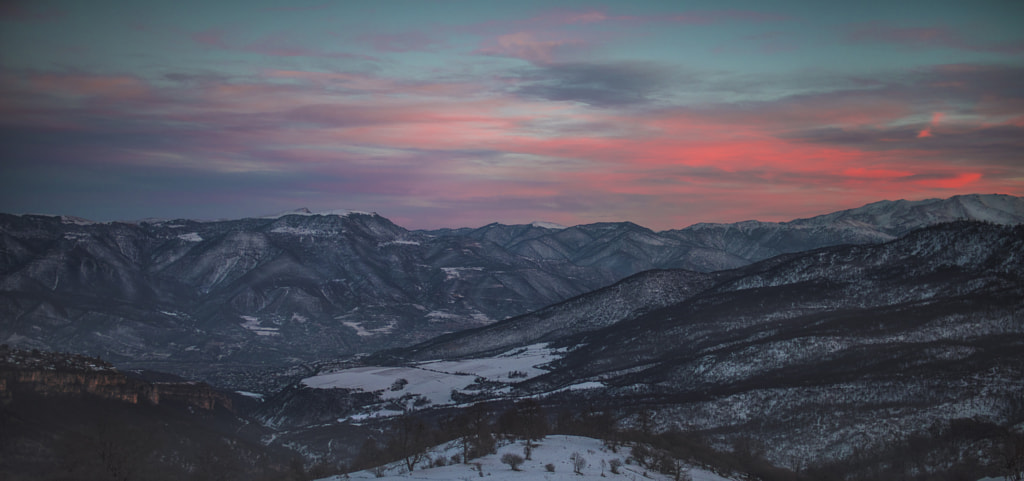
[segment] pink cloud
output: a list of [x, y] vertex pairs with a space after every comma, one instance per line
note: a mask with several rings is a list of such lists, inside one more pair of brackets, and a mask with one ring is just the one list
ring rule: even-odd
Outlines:
[[423, 32], [414, 32], [390, 33], [375, 33], [358, 36], [358, 40], [367, 43], [375, 50], [383, 52], [399, 52], [422, 51], [430, 50], [438, 45], [439, 41], [434, 37]]
[[334, 5], [333, 3], [324, 3], [320, 4], [307, 6], [272, 7], [265, 7], [261, 9], [261, 11], [274, 12], [299, 12], [318, 11], [328, 9]]
[[481, 54], [517, 58], [540, 64], [551, 64], [555, 59], [555, 54], [561, 49], [571, 46], [577, 47], [585, 45], [584, 41], [576, 39], [554, 38], [533, 33], [527, 32], [518, 32], [510, 34], [502, 35], [492, 40], [486, 45], [475, 51]]
[[586, 12], [576, 13], [567, 15], [565, 19], [565, 23], [570, 24], [583, 24], [603, 22], [604, 21], [609, 20], [610, 17], [604, 13], [599, 11], [588, 11]]
[[221, 30], [205, 30], [207, 31], [197, 32], [191, 35], [192, 40], [204, 46], [225, 49], [229, 48], [228, 47], [225, 40], [226, 33]]
[[295, 44], [287, 34], [282, 33], [265, 36], [254, 41], [245, 42], [232, 37], [227, 31], [220, 29], [211, 29], [193, 33], [189, 37], [195, 42], [206, 47], [234, 51], [244, 52], [277, 57], [313, 57], [339, 59], [368, 60], [377, 60], [375, 57], [341, 51], [332, 51]]
[[847, 39], [853, 42], [862, 43], [888, 43], [920, 48], [945, 48], [971, 51], [1010, 54], [1019, 54], [1024, 53], [1024, 42], [1011, 42], [997, 43], [985, 42], [966, 38], [958, 32], [947, 26], [917, 27], [898, 27], [875, 23], [869, 23], [856, 26], [847, 34]]
[[664, 19], [676, 23], [702, 25], [715, 24], [733, 21], [744, 21], [760, 23], [765, 22], [786, 21], [792, 18], [784, 15], [753, 11], [739, 10], [722, 10], [720, 11], [699, 11], [689, 12], [663, 17], [650, 17], [655, 21]]
[[[613, 15], [601, 10], [587, 10], [575, 11], [555, 10], [526, 19], [499, 21], [490, 21], [464, 27], [463, 30], [488, 37], [476, 52], [480, 54], [518, 58], [538, 64], [549, 64], [559, 59], [559, 54], [606, 42], [617, 35], [613, 27], [626, 24], [665, 23], [704, 25], [738, 21], [753, 22], [764, 22], [790, 20], [787, 16], [751, 11], [733, 10], [684, 12], [679, 14], [653, 16]], [[594, 25], [600, 25], [603, 29], [595, 30]]]
[[934, 112], [929, 125], [923, 129], [918, 133], [917, 138], [927, 138], [932, 137], [932, 129], [941, 121], [945, 114], [941, 112]]
[[114, 100], [138, 99], [150, 95], [151, 91], [150, 87], [137, 77], [126, 75], [67, 74], [66, 74], [36, 74], [28, 77], [25, 83], [30, 84], [30, 89], [34, 91], [48, 94], [74, 97], [86, 99]]
[[348, 90], [354, 93], [375, 93], [397, 95], [404, 95], [462, 97], [483, 92], [486, 88], [480, 84], [466, 81], [437, 82], [421, 81], [407, 81], [359, 73], [341, 72], [330, 72], [295, 70], [267, 70], [262, 75], [270, 80], [285, 79], [298, 81], [325, 88], [340, 88]]
[[496, 31], [537, 30], [549, 30], [567, 26], [595, 24], [604, 24], [671, 23], [703, 25], [731, 22], [774, 22], [792, 20], [789, 16], [771, 13], [743, 10], [706, 10], [686, 11], [661, 15], [627, 15], [611, 14], [603, 10], [590, 9], [584, 10], [569, 10], [557, 9], [524, 19], [489, 21], [463, 28], [476, 33], [492, 33]]

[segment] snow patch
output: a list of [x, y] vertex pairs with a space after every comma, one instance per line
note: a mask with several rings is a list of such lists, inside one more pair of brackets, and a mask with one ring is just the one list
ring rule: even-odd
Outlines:
[[203, 238], [199, 234], [195, 232], [192, 232], [184, 234], [178, 235], [177, 238], [188, 242], [202, 242]]
[[559, 230], [563, 230], [567, 228], [567, 227], [556, 223], [540, 221], [535, 221], [530, 224], [531, 226], [549, 229]]
[[446, 280], [461, 279], [461, 272], [472, 271], [482, 271], [485, 269], [482, 267], [441, 267], [441, 270], [446, 274]]
[[[562, 357], [567, 351], [549, 348], [546, 344], [535, 344], [530, 346], [514, 349], [492, 357], [449, 361], [427, 361], [405, 366], [368, 366], [345, 369], [303, 379], [302, 384], [311, 388], [324, 389], [340, 388], [380, 393], [382, 401], [400, 399], [426, 401], [435, 406], [456, 403], [452, 398], [453, 392], [479, 393], [483, 390], [495, 395], [508, 395], [513, 384], [536, 377], [547, 372], [543, 366]], [[351, 416], [347, 420], [356, 421], [370, 417], [380, 417], [401, 414], [381, 407], [374, 412]], [[584, 383], [563, 389], [579, 389], [601, 387], [601, 383]]]
[[392, 245], [406, 245], [417, 246], [421, 245], [419, 241], [399, 240], [394, 240], [392, 241], [382, 242], [377, 245], [379, 247], [384, 247]]
[[363, 327], [361, 322], [349, 321], [342, 321], [342, 324], [355, 330], [358, 336], [365, 337], [373, 336], [390, 333], [394, 330], [396, 323], [391, 322], [382, 327], [368, 330]]
[[259, 401], [263, 401], [265, 396], [261, 394], [244, 391], [235, 391], [235, 393], [243, 396], [259, 400]]
[[249, 330], [258, 336], [275, 336], [280, 335], [279, 329], [271, 327], [262, 327], [261, 322], [258, 318], [251, 316], [240, 316], [245, 322], [241, 324], [242, 327]]

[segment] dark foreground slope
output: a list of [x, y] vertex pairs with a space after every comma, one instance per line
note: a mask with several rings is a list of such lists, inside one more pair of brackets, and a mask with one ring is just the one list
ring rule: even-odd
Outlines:
[[286, 448], [264, 446], [260, 439], [270, 431], [246, 420], [245, 413], [253, 408], [257, 401], [164, 375], [159, 383], [148, 381], [133, 373], [122, 373], [100, 359], [68, 354], [16, 350], [0, 345], [0, 480], [208, 480], [231, 479], [271, 480], [289, 479], [307, 466], [298, 453]]
[[[970, 466], [992, 470], [1002, 461], [1002, 450], [1024, 427], [1024, 228], [979, 223], [951, 223], [920, 230], [884, 245], [836, 247], [778, 258], [720, 275], [717, 282], [677, 303], [552, 341], [571, 350], [545, 374], [517, 385], [519, 394], [545, 393], [586, 382], [601, 382], [604, 388], [556, 393], [544, 401], [550, 406], [584, 406], [613, 413], [620, 427], [652, 426], [656, 430], [682, 430], [725, 449], [741, 444], [783, 465], [798, 469], [835, 466], [870, 477], [871, 469], [920, 474]], [[454, 336], [410, 349], [410, 358], [437, 351], [439, 345], [465, 346]], [[478, 353], [459, 351], [463, 358], [489, 353], [487, 345]], [[466, 332], [467, 341], [481, 331]], [[581, 308], [562, 305], [568, 312]]]

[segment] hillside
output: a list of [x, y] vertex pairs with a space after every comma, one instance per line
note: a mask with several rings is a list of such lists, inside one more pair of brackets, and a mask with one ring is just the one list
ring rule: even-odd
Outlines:
[[[505, 331], [546, 332], [549, 319], [572, 319], [573, 312], [599, 312], [608, 294], [599, 292], [548, 308], [545, 316], [523, 316], [376, 357], [392, 366], [348, 368], [305, 379], [306, 391], [346, 391], [374, 378], [376, 383], [363, 386], [370, 400], [333, 413], [341, 420], [378, 416], [423, 398], [425, 408], [462, 403], [534, 397], [551, 407], [573, 406], [610, 413], [617, 427], [689, 432], [726, 451], [741, 440], [773, 462], [794, 469], [834, 469], [870, 477], [873, 468], [913, 473], [912, 464], [892, 465], [895, 459], [912, 459], [939, 472], [996, 469], [1004, 447], [1013, 446], [1024, 427], [1024, 323], [1024, 227], [1005, 227], [981, 223], [953, 223], [926, 228], [881, 245], [834, 247], [776, 258], [732, 271], [718, 272], [714, 281], [680, 294], [681, 300], [653, 310], [622, 310], [623, 317], [549, 338], [534, 346], [502, 342]], [[625, 282], [651, 282], [652, 293], [664, 274]], [[386, 386], [399, 376], [409, 383], [394, 391]], [[430, 372], [433, 380], [422, 385], [416, 372]], [[304, 411], [300, 402], [280, 413]], [[508, 351], [495, 355], [496, 344]], [[384, 399], [373, 400], [373, 390]]]

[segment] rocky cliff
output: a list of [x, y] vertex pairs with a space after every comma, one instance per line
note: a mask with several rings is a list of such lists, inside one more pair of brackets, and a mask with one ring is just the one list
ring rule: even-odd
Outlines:
[[219, 408], [233, 411], [233, 401], [230, 396], [203, 383], [185, 382], [166, 382], [154, 383], [128, 376], [102, 360], [80, 355], [13, 349], [3, 344], [0, 348], [0, 401], [7, 402], [13, 401], [16, 397], [25, 395], [74, 397], [79, 396], [90, 396], [134, 404], [145, 403], [156, 405], [167, 403], [177, 403], [209, 411]]

